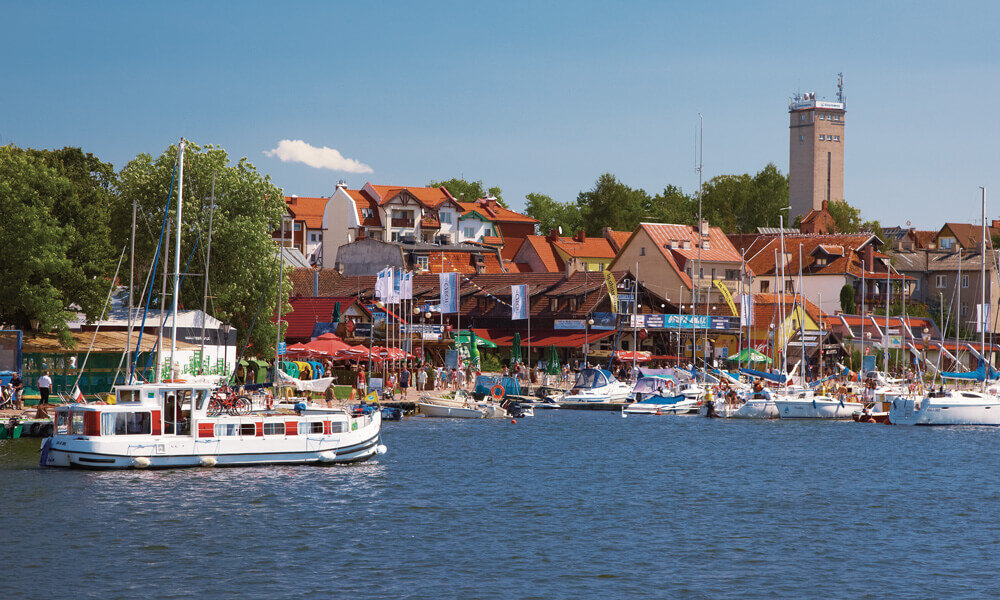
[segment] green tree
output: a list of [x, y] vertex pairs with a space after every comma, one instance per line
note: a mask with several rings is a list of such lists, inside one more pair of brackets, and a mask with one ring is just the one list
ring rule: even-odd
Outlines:
[[66, 326], [71, 310], [82, 311], [90, 321], [99, 318], [119, 251], [111, 249], [107, 213], [114, 182], [114, 168], [77, 149], [48, 150], [25, 150], [12, 146], [0, 147], [0, 214], [4, 215], [4, 225], [0, 230], [0, 279], [4, 286], [4, 294], [0, 298], [0, 321], [21, 329], [31, 329], [36, 322], [38, 331], [58, 331], [63, 345], [71, 345], [72, 339]]
[[[755, 174], [725, 175], [714, 177], [705, 184], [702, 196], [702, 215], [713, 225], [720, 227], [727, 233], [754, 233], [760, 226], [775, 226], [780, 209], [788, 205], [788, 186], [787, 177], [782, 174], [772, 162]], [[695, 215], [697, 215], [697, 197], [693, 198]]]
[[863, 226], [860, 210], [852, 206], [843, 200], [828, 202], [828, 211], [834, 220], [837, 233], [856, 233], [862, 230]]
[[[272, 354], [277, 332], [271, 318], [277, 310], [278, 261], [271, 233], [279, 227], [284, 210], [283, 192], [243, 157], [233, 164], [224, 149], [210, 145], [203, 148], [189, 142], [185, 153], [182, 252], [182, 270], [192, 256], [187, 272], [195, 274], [184, 278], [179, 303], [186, 308], [201, 308], [204, 281], [198, 274], [204, 271], [212, 177], [214, 172], [217, 207], [214, 215], [210, 267], [210, 314], [236, 327], [240, 346], [249, 342], [248, 353], [266, 356]], [[145, 153], [130, 161], [120, 173], [121, 193], [115, 208], [115, 227], [117, 231], [128, 231], [133, 199], [137, 202], [143, 217], [136, 243], [137, 272], [145, 273], [151, 267], [179, 149], [172, 145], [156, 159]], [[288, 312], [289, 270], [285, 269], [284, 312]], [[137, 276], [136, 298], [141, 292], [142, 280]], [[246, 338], [256, 317], [251, 340]], [[162, 255], [158, 278], [164, 273]], [[154, 298], [160, 288], [159, 281], [154, 286]], [[168, 268], [172, 270], [174, 258], [171, 254]], [[175, 214], [176, 202], [171, 205], [171, 215]]]
[[855, 298], [855, 290], [853, 286], [846, 283], [840, 290], [840, 304], [842, 312], [848, 314], [855, 314], [856, 309]]
[[531, 193], [526, 196], [527, 200], [525, 214], [539, 220], [538, 231], [541, 235], [547, 235], [552, 230], [562, 227], [564, 233], [568, 235], [575, 231], [580, 226], [580, 208], [575, 204], [557, 202], [547, 195], [536, 193]]
[[661, 193], [652, 198], [645, 219], [651, 222], [696, 225], [697, 217], [697, 198], [685, 194], [680, 188], [673, 185], [667, 185]]
[[576, 199], [581, 215], [581, 225], [587, 235], [594, 236], [601, 235], [604, 226], [615, 230], [632, 231], [646, 216], [652, 204], [650, 196], [643, 189], [634, 189], [620, 182], [611, 173], [605, 173], [599, 177], [591, 189], [580, 193]]
[[478, 199], [489, 196], [494, 197], [500, 206], [507, 207], [507, 205], [502, 199], [502, 191], [500, 187], [494, 187], [486, 188], [481, 180], [472, 182], [459, 178], [451, 178], [453, 179], [438, 181], [433, 181], [428, 184], [429, 187], [445, 187], [451, 195], [459, 201], [468, 202], [473, 202]]

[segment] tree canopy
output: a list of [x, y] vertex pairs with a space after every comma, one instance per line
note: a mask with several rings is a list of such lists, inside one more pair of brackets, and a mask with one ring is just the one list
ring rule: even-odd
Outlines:
[[564, 233], [574, 232], [578, 227], [581, 218], [578, 206], [573, 203], [561, 203], [544, 194], [530, 193], [525, 197], [527, 201], [525, 214], [539, 220], [538, 231], [545, 236], [552, 230], [557, 230], [561, 227]]
[[486, 188], [481, 180], [472, 182], [459, 178], [453, 178], [447, 180], [437, 181], [433, 181], [428, 184], [429, 187], [445, 187], [448, 191], [455, 199], [465, 202], [473, 202], [478, 199], [483, 198], [488, 196], [495, 197], [497, 202], [500, 206], [507, 207], [507, 205], [502, 199], [502, 191], [500, 187], [492, 187]]
[[[277, 310], [278, 259], [271, 232], [279, 227], [284, 209], [283, 193], [244, 157], [232, 164], [225, 149], [210, 145], [203, 148], [189, 141], [185, 152], [182, 251], [182, 266], [188, 264], [181, 291], [179, 304], [189, 309], [200, 309], [202, 305], [207, 238], [213, 172], [217, 208], [214, 214], [210, 266], [210, 314], [233, 325], [237, 330], [239, 345], [249, 343], [249, 353], [268, 354], [276, 338], [275, 324], [269, 319]], [[137, 273], [146, 273], [151, 268], [179, 150], [172, 144], [157, 158], [142, 153], [127, 164], [120, 173], [120, 193], [117, 197], [114, 222], [116, 231], [129, 231], [133, 199], [137, 202], [142, 218], [136, 243]], [[177, 190], [175, 182], [171, 207], [171, 219], [175, 213]], [[136, 277], [136, 298], [141, 294], [143, 281]], [[159, 283], [153, 286], [154, 299], [159, 296]], [[161, 255], [158, 278], [163, 276], [163, 259]], [[290, 289], [286, 269], [285, 298]], [[252, 323], [254, 327], [251, 339], [246, 339]], [[174, 259], [171, 255], [168, 270], [172, 270]], [[283, 312], [290, 310], [286, 302]]]

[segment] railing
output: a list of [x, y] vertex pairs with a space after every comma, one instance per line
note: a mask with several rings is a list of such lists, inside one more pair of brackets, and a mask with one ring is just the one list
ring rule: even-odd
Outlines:
[[391, 218], [391, 227], [407, 227], [411, 228], [414, 227], [414, 219], [396, 218]]

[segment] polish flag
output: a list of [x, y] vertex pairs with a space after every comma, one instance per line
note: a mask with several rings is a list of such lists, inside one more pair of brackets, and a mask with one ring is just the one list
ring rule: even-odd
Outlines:
[[73, 403], [85, 403], [85, 399], [78, 386], [75, 386], [70, 398]]

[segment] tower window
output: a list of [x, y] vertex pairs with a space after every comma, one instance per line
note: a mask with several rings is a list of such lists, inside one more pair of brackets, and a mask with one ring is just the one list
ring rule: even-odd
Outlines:
[[800, 135], [800, 142], [803, 142], [804, 140], [804, 136], [802, 135]]
[[821, 141], [825, 141], [826, 137], [824, 134], [820, 134], [819, 136], [819, 140]]
[[800, 114], [800, 121], [806, 120], [805, 119], [805, 114], [803, 113], [804, 114]]
[[836, 136], [834, 136], [834, 141], [839, 142], [840, 140], [840, 136], [838, 135]]

